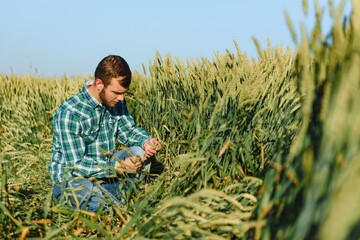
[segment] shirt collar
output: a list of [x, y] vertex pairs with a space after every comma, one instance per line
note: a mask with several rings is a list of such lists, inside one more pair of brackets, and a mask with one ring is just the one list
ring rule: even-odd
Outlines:
[[82, 93], [84, 97], [87, 101], [90, 106], [94, 108], [94, 109], [98, 107], [103, 107], [101, 108], [105, 107], [95, 99], [90, 93], [88, 89], [88, 87], [92, 85], [94, 81], [95, 80], [87, 80], [84, 84], [82, 88]]

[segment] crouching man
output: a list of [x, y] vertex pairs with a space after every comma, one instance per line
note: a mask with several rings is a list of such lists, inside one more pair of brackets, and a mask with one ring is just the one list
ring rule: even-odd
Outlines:
[[[60, 200], [65, 195], [69, 196], [74, 208], [80, 208], [92, 212], [97, 211], [100, 206], [106, 205], [105, 199], [112, 199], [115, 204], [119, 203], [121, 191], [126, 191], [126, 176], [131, 176], [150, 161], [161, 149], [161, 145], [157, 139], [151, 138], [145, 130], [137, 126], [127, 110], [125, 95], [129, 88], [131, 81], [131, 71], [127, 63], [122, 57], [115, 55], [109, 55], [100, 61], [95, 71], [95, 80], [91, 82], [86, 82], [81, 91], [64, 102], [55, 113], [53, 120], [53, 135], [52, 156], [49, 168], [50, 176], [54, 186], [53, 191], [55, 197]], [[112, 153], [115, 149], [117, 141], [125, 145], [127, 148], [112, 155], [103, 153]], [[118, 178], [117, 171], [126, 173]]]

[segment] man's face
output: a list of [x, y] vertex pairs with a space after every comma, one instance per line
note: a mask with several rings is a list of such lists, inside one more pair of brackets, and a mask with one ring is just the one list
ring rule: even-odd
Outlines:
[[119, 84], [119, 81], [121, 81], [123, 77], [118, 77], [120, 78], [112, 78], [109, 85], [108, 86], [103, 88], [99, 94], [100, 99], [102, 103], [103, 104], [108, 107], [114, 107], [119, 101], [123, 101], [125, 96], [125, 94], [128, 89], [123, 87]]

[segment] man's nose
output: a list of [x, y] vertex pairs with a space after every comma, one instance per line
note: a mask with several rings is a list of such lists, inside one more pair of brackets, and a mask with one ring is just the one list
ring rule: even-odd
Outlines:
[[122, 101], [124, 100], [124, 94], [121, 94], [117, 96], [117, 100]]

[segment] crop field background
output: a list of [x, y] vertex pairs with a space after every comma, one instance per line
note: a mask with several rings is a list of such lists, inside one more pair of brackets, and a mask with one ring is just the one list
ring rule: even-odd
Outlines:
[[360, 193], [357, 189], [360, 183], [360, 2], [353, 0], [351, 17], [341, 19], [342, 5], [329, 11], [334, 20], [332, 31], [325, 36], [321, 33], [320, 24], [323, 12], [317, 8], [317, 22], [311, 31], [303, 29], [300, 37], [296, 35], [289, 16], [287, 23], [298, 48], [293, 52], [280, 46], [273, 48], [269, 39], [268, 47], [263, 48], [257, 44], [259, 55], [258, 59], [249, 59], [234, 40], [236, 51], [224, 54], [214, 53], [214, 60], [201, 58], [184, 61], [175, 57], [156, 55], [143, 74], [135, 73], [127, 99], [130, 111], [138, 125], [147, 130], [161, 141], [163, 148], [157, 159], [165, 165], [165, 171], [158, 178], [150, 177], [147, 182], [136, 181], [134, 191], [122, 196], [130, 202], [127, 206], [111, 208], [105, 212], [90, 213], [83, 210], [70, 208], [65, 201], [54, 201], [47, 167], [51, 158], [52, 118], [54, 112], [63, 101], [80, 90], [87, 76], [46, 78], [32, 75], [0, 75], [0, 239], [59, 239], [94, 238], [117, 239], [351, 239], [360, 239]]

